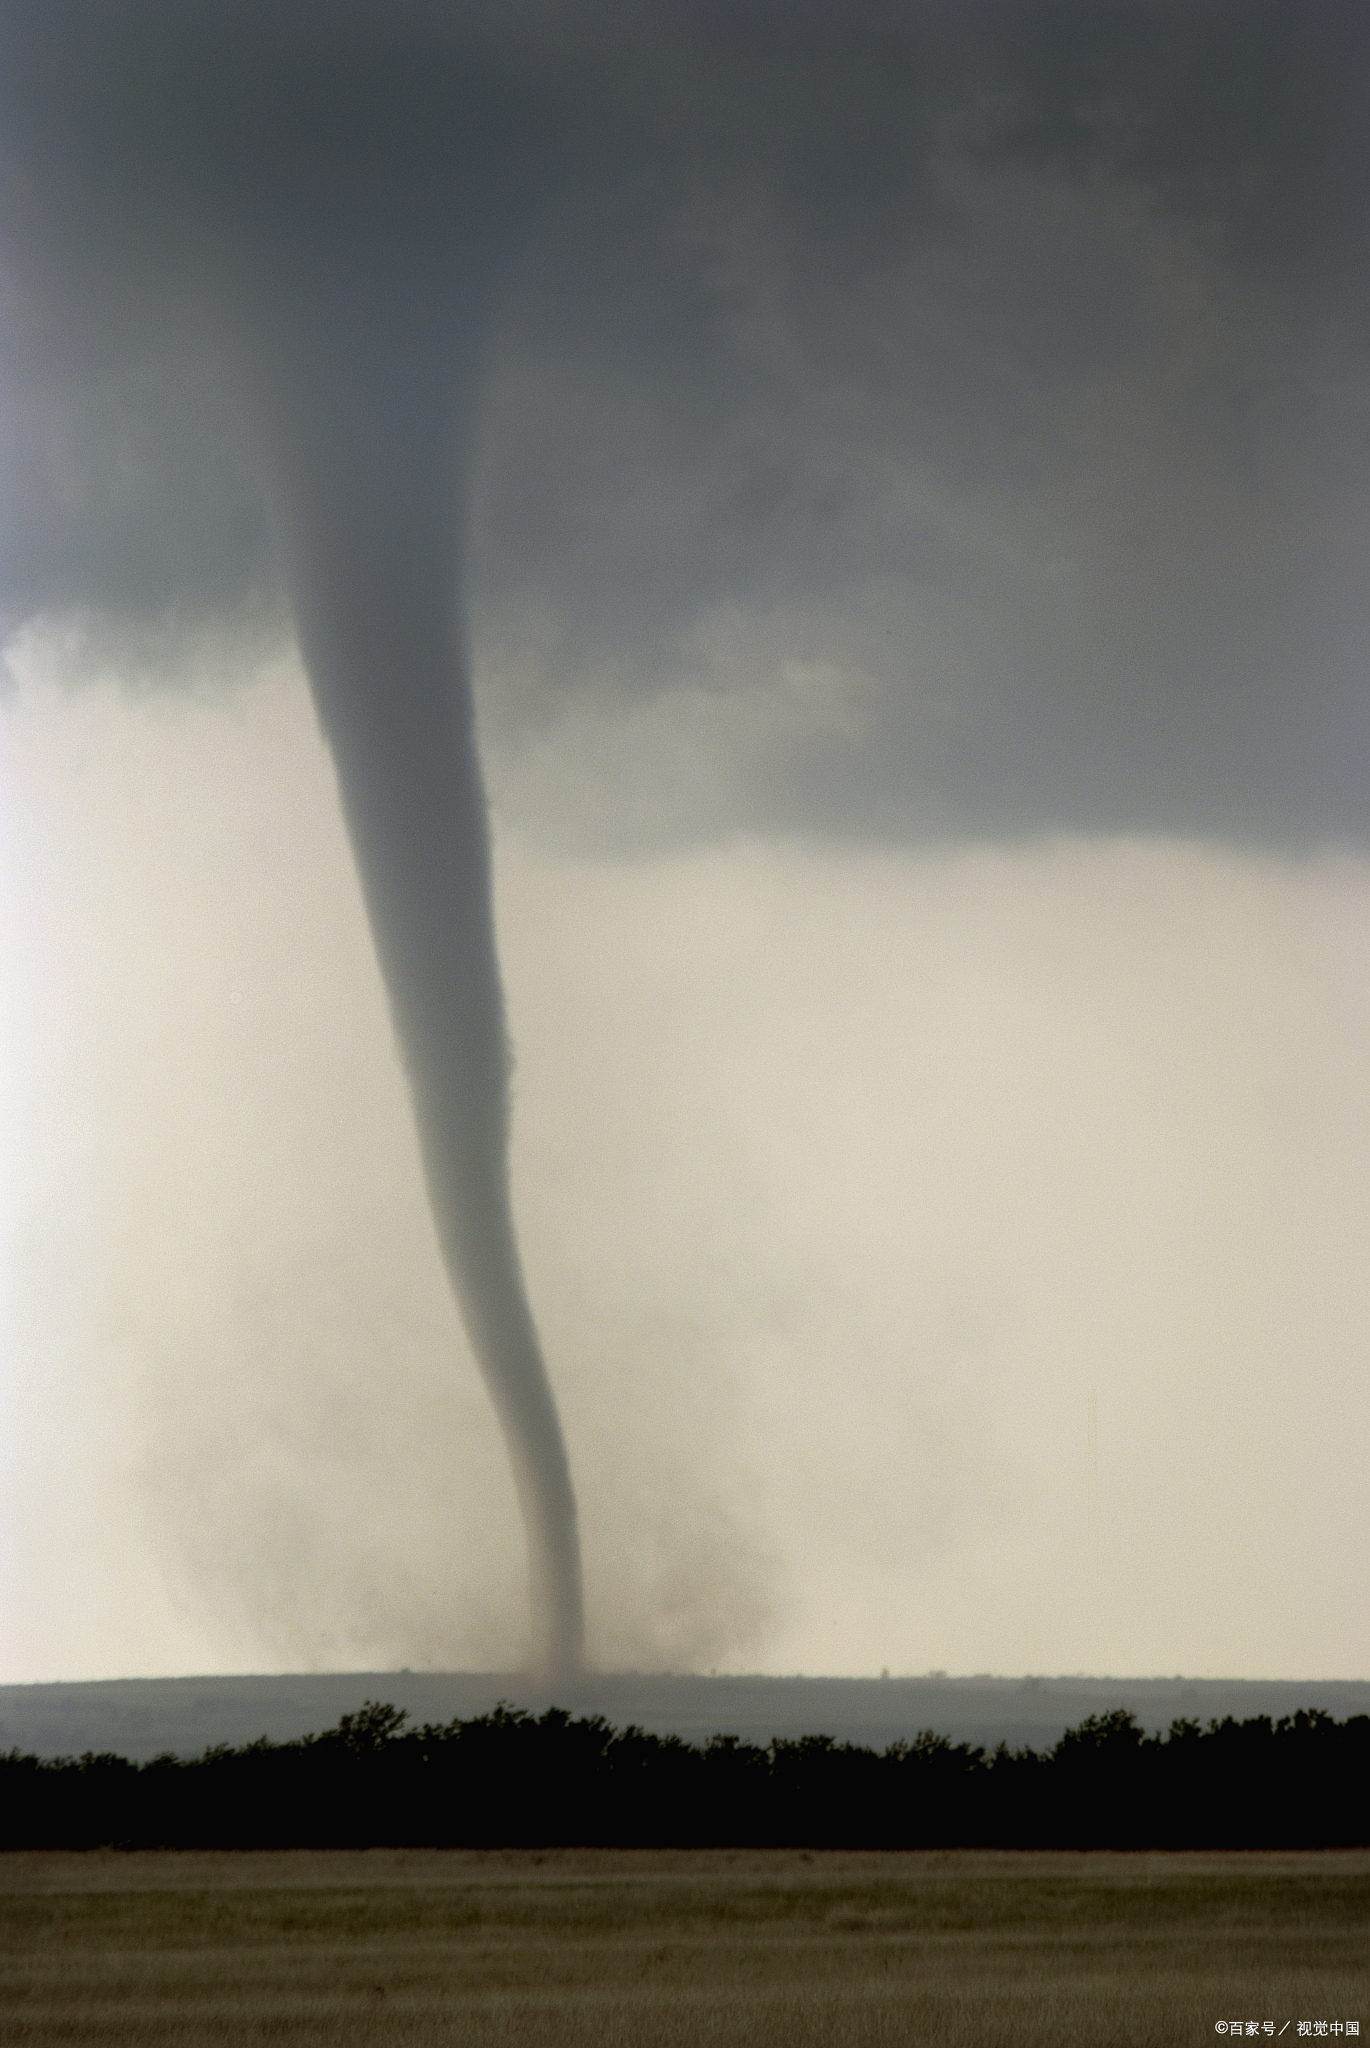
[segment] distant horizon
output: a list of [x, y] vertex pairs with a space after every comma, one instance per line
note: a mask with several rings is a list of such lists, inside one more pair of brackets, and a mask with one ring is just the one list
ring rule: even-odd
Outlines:
[[1080, 1670], [1072, 1671], [949, 1671], [944, 1669], [837, 1672], [751, 1668], [745, 1670], [588, 1666], [570, 1677], [549, 1678], [520, 1666], [359, 1665], [353, 1666], [292, 1666], [152, 1672], [125, 1672], [85, 1678], [0, 1679], [0, 1692], [22, 1688], [66, 1685], [186, 1683], [209, 1679], [343, 1679], [379, 1677], [427, 1677], [488, 1681], [514, 1678], [544, 1691], [614, 1681], [788, 1682], [827, 1683], [1065, 1684], [1070, 1683], [1269, 1685], [1370, 1685], [1370, 1670], [1352, 1675], [1256, 1673]]
[[926, 1730], [991, 1752], [1001, 1743], [1042, 1752], [1092, 1716], [1126, 1710], [1148, 1734], [1161, 1733], [1177, 1721], [1283, 1720], [1301, 1712], [1322, 1712], [1340, 1723], [1370, 1713], [1370, 1680], [1290, 1680], [1094, 1675], [818, 1675], [799, 1673], [584, 1673], [574, 1682], [531, 1678], [519, 1673], [392, 1670], [184, 1675], [177, 1677], [64, 1681], [0, 1687], [0, 1749], [40, 1755], [121, 1754], [137, 1759], [167, 1752], [190, 1756], [224, 1743], [232, 1748], [265, 1737], [278, 1743], [324, 1733], [370, 1701], [400, 1710], [411, 1728], [478, 1721], [502, 1705], [536, 1719], [550, 1710], [701, 1744], [724, 1733], [758, 1744], [818, 1734], [882, 1751]]

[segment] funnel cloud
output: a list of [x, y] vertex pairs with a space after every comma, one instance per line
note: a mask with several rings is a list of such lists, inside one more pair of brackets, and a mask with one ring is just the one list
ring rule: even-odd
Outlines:
[[[462, 479], [475, 371], [450, 344], [449, 327], [425, 309], [398, 323], [390, 306], [377, 318], [360, 309], [347, 320], [348, 346], [339, 351], [336, 325], [279, 394], [275, 451], [290, 583], [302, 651], [331, 753], [415, 1106], [426, 1177], [441, 1249], [474, 1351], [504, 1433], [528, 1539], [534, 1661], [547, 1672], [575, 1670], [582, 1651], [583, 1613], [576, 1507], [563, 1438], [521, 1270], [509, 1192], [509, 1050], [493, 920], [489, 840], [457, 571]], [[316, 360], [328, 367], [313, 383], [306, 370]]]

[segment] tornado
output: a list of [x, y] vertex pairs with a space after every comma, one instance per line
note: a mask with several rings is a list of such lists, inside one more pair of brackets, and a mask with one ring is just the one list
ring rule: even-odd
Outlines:
[[450, 282], [391, 272], [372, 254], [364, 264], [304, 293], [257, 364], [257, 382], [300, 649], [332, 760], [412, 1100], [436, 1235], [477, 1363], [502, 1427], [527, 1540], [533, 1666], [550, 1677], [574, 1673], [583, 1655], [583, 1601], [576, 1504], [564, 1440], [521, 1268], [509, 1183], [511, 1053], [496, 944], [487, 804], [477, 748], [462, 570], [471, 445], [491, 284], [489, 263], [473, 257]]
[[[477, 747], [464, 607], [463, 541], [481, 372], [500, 273], [550, 196], [612, 152], [585, 17], [485, 0], [338, 7], [307, 0], [235, 0], [231, 7], [183, 7], [174, 0], [14, 0], [0, 12], [0, 255], [23, 276], [11, 302], [77, 387], [147, 364], [187, 364], [248, 408], [277, 525], [298, 640], [332, 759], [412, 1100], [438, 1244], [508, 1449], [528, 1545], [532, 1664], [550, 1675], [575, 1671], [583, 1653], [583, 1605], [576, 1508], [566, 1451], [521, 1268], [509, 1189], [510, 1050], [494, 929], [488, 818]], [[179, 570], [167, 571], [168, 615], [177, 610]]]

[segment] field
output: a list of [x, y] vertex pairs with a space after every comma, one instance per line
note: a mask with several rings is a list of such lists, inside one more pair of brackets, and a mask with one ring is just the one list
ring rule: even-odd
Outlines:
[[12, 1853], [0, 1858], [0, 2038], [11, 2048], [75, 2042], [173, 2048], [264, 2043], [351, 2048], [589, 2048], [945, 2044], [950, 2048], [1171, 2048], [1218, 2039], [1217, 2022], [1267, 2022], [1292, 2045], [1301, 2021], [1358, 2022], [1370, 2040], [1370, 1852], [1187, 1854], [413, 1851], [226, 1853]]

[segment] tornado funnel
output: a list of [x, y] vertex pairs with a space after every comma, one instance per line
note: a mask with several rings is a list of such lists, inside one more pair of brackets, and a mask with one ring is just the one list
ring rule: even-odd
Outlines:
[[412, 1098], [436, 1233], [471, 1344], [503, 1430], [528, 1543], [533, 1663], [548, 1675], [572, 1672], [582, 1658], [583, 1614], [577, 1515], [566, 1450], [521, 1269], [509, 1188], [510, 1052], [494, 929], [488, 816], [477, 749], [462, 592], [461, 552], [472, 417], [478, 380], [486, 284], [473, 264], [463, 292], [435, 291], [368, 261], [356, 279], [309, 291], [306, 310], [267, 356], [261, 378], [300, 646], [333, 762]]

